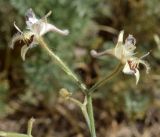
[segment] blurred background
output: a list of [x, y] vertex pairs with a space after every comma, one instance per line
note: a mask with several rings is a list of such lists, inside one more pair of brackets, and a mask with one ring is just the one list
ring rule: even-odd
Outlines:
[[36, 118], [33, 130], [33, 137], [90, 137], [89, 132], [79, 108], [70, 102], [60, 99], [58, 93], [61, 88], [65, 88], [72, 92], [74, 97], [80, 100], [84, 100], [79, 88], [75, 84], [57, 65], [52, 62], [50, 58], [43, 50], [38, 47], [33, 48], [27, 53], [25, 62], [23, 62], [20, 56], [20, 51], [21, 47], [17, 47], [13, 50], [8, 48], [13, 35], [17, 32], [13, 25], [14, 20], [22, 30], [25, 28], [25, 11], [31, 7], [38, 17], [44, 16], [50, 10], [53, 12], [47, 21], [62, 29], [66, 28], [70, 30], [70, 35], [63, 37], [58, 34], [48, 33], [45, 37], [45, 39], [51, 49], [67, 63], [70, 67], [89, 88], [105, 75], [109, 74], [114, 69], [118, 62], [116, 59], [106, 56], [100, 59], [95, 59], [91, 57], [90, 50], [94, 49], [98, 51], [102, 51], [115, 46], [117, 40], [118, 32], [123, 29], [125, 30], [125, 37], [129, 34], [133, 34], [137, 40], [137, 55], [140, 56], [151, 50], [151, 54], [145, 59], [151, 64], [151, 72], [147, 75], [143, 66], [140, 66], [141, 75], [139, 84], [135, 86], [135, 79], [133, 76], [125, 75], [122, 72], [101, 88], [94, 95], [94, 108], [97, 137], [160, 137], [160, 71], [158, 71], [160, 66], [160, 45], [156, 44], [153, 36], [156, 34], [160, 36], [160, 0], [74, 0], [76, 1], [66, 0], [0, 0], [0, 92], [0, 130], [19, 132], [25, 133], [27, 128], [27, 121], [32, 117]]

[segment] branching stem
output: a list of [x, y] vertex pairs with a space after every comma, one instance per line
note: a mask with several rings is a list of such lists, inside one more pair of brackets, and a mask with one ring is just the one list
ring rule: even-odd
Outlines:
[[[85, 94], [85, 99], [84, 104], [83, 104], [77, 100], [73, 98], [70, 98], [71, 101], [75, 103], [80, 107], [85, 118], [86, 122], [88, 125], [89, 129], [91, 133], [91, 137], [96, 137], [95, 123], [94, 120], [93, 106], [92, 101], [92, 93], [97, 89], [103, 85], [109, 80], [117, 74], [122, 69], [122, 65], [121, 63], [114, 69], [110, 75], [108, 75], [104, 78], [98, 82], [92, 87], [89, 89], [86, 88], [86, 87], [76, 76], [68, 67], [56, 54], [49, 49], [47, 45], [41, 37], [38, 37], [37, 39], [41, 47], [51, 56], [53, 60], [57, 62], [57, 63], [64, 71], [70, 77], [75, 81], [80, 88]], [[32, 131], [28, 131], [30, 135], [31, 132]]]

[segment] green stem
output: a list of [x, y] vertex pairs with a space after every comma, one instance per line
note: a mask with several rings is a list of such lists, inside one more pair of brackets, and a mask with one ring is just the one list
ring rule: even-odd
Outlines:
[[79, 86], [84, 93], [86, 93], [86, 89], [87, 91], [86, 87], [76, 76], [68, 67], [56, 54], [49, 49], [47, 45], [41, 37], [38, 37], [37, 39], [42, 48], [54, 59], [57, 63], [67, 74], [69, 76], [75, 81], [76, 81], [77, 85]]
[[28, 128], [27, 132], [28, 136], [33, 136], [31, 134], [33, 126], [33, 122], [36, 120], [33, 118], [31, 118], [28, 123]]
[[12, 132], [8, 132], [0, 131], [0, 136], [5, 137], [32, 137], [28, 135], [26, 134], [16, 133]]
[[71, 101], [81, 108], [83, 107], [83, 104], [79, 101], [78, 100], [71, 97], [69, 97], [70, 102]]
[[95, 125], [94, 120], [94, 116], [92, 102], [92, 98], [91, 93], [95, 91], [98, 88], [104, 84], [110, 79], [117, 74], [119, 74], [117, 73], [121, 70], [122, 66], [121, 62], [109, 76], [107, 76], [100, 81], [96, 83], [93, 87], [88, 90], [86, 87], [76, 76], [68, 67], [56, 54], [49, 49], [47, 45], [41, 37], [38, 37], [37, 39], [42, 48], [51, 56], [53, 60], [55, 60], [60, 67], [65, 71], [67, 75], [71, 77], [77, 84], [86, 95], [87, 92], [87, 109], [85, 105], [81, 104], [78, 104], [80, 103], [74, 100], [71, 101], [73, 101], [80, 106], [83, 114], [85, 118], [91, 133], [91, 135], [92, 137], [96, 137]]
[[88, 113], [90, 121], [91, 132], [91, 136], [94, 137], [96, 137], [95, 122], [94, 119], [94, 115], [92, 103], [92, 96], [91, 95], [87, 95], [87, 103], [88, 101], [87, 105]]
[[87, 110], [86, 106], [83, 106], [82, 108], [81, 106], [81, 110], [85, 119], [88, 126], [90, 132], [91, 132], [91, 128], [89, 116], [87, 112]]
[[89, 129], [91, 132], [90, 122], [89, 118], [86, 107], [86, 104], [83, 104], [79, 101], [71, 97], [68, 99], [71, 101], [81, 108], [82, 113], [85, 119]]
[[34, 118], [31, 118], [28, 123], [28, 127], [27, 134], [18, 133], [12, 132], [8, 132], [0, 131], [0, 136], [5, 137], [32, 137], [31, 133], [32, 131], [33, 124], [34, 120]]
[[103, 85], [109, 81], [107, 80], [109, 80], [120, 72], [122, 68], [122, 63], [119, 63], [115, 69], [114, 69], [110, 75], [108, 75], [94, 85], [89, 89], [89, 94], [90, 94]]
[[[66, 73], [69, 76], [75, 81], [76, 81], [77, 84], [85, 94], [87, 93], [88, 89], [86, 87], [75, 75], [62, 60], [53, 52], [49, 49], [47, 45], [41, 37], [38, 37], [37, 39], [42, 48], [53, 58], [51, 59], [54, 59], [58, 64]], [[91, 132], [90, 118], [89, 117], [87, 110], [86, 105], [81, 104], [80, 102], [72, 98], [70, 98], [70, 100], [77, 104], [79, 106], [80, 106], [81, 109], [85, 119], [89, 128], [90, 132]], [[93, 137], [95, 137], [94, 135]]]

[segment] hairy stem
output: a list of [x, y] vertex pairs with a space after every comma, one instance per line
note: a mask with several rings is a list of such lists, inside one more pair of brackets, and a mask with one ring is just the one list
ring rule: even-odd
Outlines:
[[52, 58], [53, 59], [54, 59], [61, 68], [65, 71], [68, 76], [69, 76], [74, 80], [84, 93], [86, 93], [86, 89], [87, 91], [86, 87], [76, 76], [68, 67], [56, 54], [49, 49], [47, 45], [41, 37], [38, 37], [37, 39], [40, 45]]

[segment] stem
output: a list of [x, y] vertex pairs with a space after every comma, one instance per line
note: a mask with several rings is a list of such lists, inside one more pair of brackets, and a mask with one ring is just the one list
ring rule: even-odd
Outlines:
[[92, 132], [91, 129], [90, 120], [87, 110], [86, 106], [82, 106], [84, 107], [81, 107], [81, 110], [85, 119], [88, 126], [90, 132]]
[[94, 137], [96, 137], [96, 133], [94, 119], [94, 115], [92, 103], [92, 97], [89, 93], [89, 95], [87, 95], [87, 99], [88, 103], [87, 105], [88, 113], [90, 121], [91, 132], [91, 136]]
[[87, 124], [90, 131], [91, 133], [90, 120], [87, 112], [86, 105], [87, 104], [83, 104], [79, 101], [71, 97], [68, 99], [80, 107], [83, 115], [85, 119]]
[[119, 63], [115, 69], [114, 69], [110, 75], [108, 75], [94, 85], [89, 89], [89, 94], [90, 94], [103, 85], [109, 81], [107, 80], [109, 80], [120, 72], [122, 68], [122, 63]]
[[81, 108], [83, 107], [83, 104], [79, 101], [78, 100], [71, 97], [68, 99], [77, 105]]
[[33, 124], [33, 122], [36, 120], [33, 118], [31, 118], [28, 123], [28, 128], [27, 132], [28, 136], [33, 136], [31, 135]]
[[49, 49], [47, 45], [41, 37], [38, 37], [37, 39], [42, 48], [54, 59], [57, 63], [67, 74], [69, 76], [74, 80], [84, 93], [85, 93], [87, 89], [86, 88], [86, 87], [76, 76], [68, 67], [56, 54]]
[[[47, 45], [41, 37], [38, 37], [37, 39], [42, 48], [56, 61], [61, 68], [65, 71], [67, 75], [71, 77], [77, 84], [85, 94], [87, 93], [88, 89], [86, 87], [75, 75], [62, 60], [53, 52], [49, 49]], [[72, 98], [70, 98], [70, 100], [77, 104], [79, 106], [80, 106], [81, 109], [83, 114], [88, 126], [91, 133], [92, 135], [91, 125], [90, 118], [87, 111], [86, 105], [81, 103], [78, 101]], [[94, 121], [93, 117], [92, 120], [93, 121]], [[93, 112], [93, 107], [92, 110]], [[92, 136], [95, 137], [97, 136]]]
[[12, 132], [8, 132], [0, 131], [0, 136], [5, 137], [32, 137], [28, 135], [26, 134], [16, 133]]
[[31, 118], [28, 123], [28, 127], [27, 134], [18, 133], [12, 132], [8, 132], [0, 131], [0, 136], [5, 137], [32, 137], [31, 133], [33, 125], [34, 119], [35, 118]]
[[109, 26], [102, 25], [98, 25], [99, 29], [113, 34], [117, 34], [119, 32], [117, 30]]

